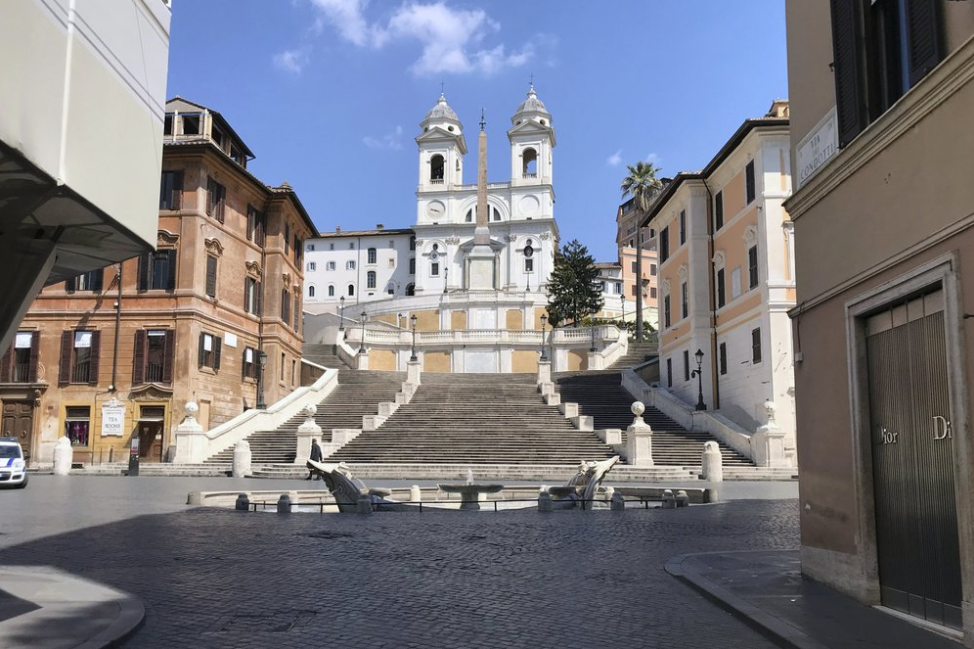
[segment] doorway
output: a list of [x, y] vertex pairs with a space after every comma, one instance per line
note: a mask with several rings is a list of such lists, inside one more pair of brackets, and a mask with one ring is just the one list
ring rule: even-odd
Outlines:
[[137, 423], [139, 439], [139, 458], [149, 461], [160, 463], [163, 459], [163, 436], [165, 413], [165, 406], [140, 406], [140, 416]]
[[958, 629], [962, 627], [961, 608], [962, 589], [954, 469], [954, 453], [943, 292], [939, 288], [883, 309], [865, 319], [870, 431], [877, 548], [881, 601], [884, 606], [934, 623]]
[[16, 437], [20, 443], [24, 453], [25, 461], [29, 464], [32, 453], [33, 435], [33, 423], [34, 401], [3, 401], [2, 423], [0, 427], [0, 435], [5, 436]]

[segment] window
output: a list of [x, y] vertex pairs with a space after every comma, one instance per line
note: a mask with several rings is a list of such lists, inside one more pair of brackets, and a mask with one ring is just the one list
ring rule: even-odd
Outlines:
[[522, 178], [537, 178], [537, 162], [538, 158], [537, 151], [531, 147], [524, 150], [522, 157]]
[[284, 376], [286, 360], [286, 355], [283, 353], [281, 353], [280, 362], [280, 381], [283, 382], [284, 380]]
[[315, 251], [315, 244], [307, 244], [306, 249], [308, 251]]
[[757, 245], [748, 248], [749, 283], [749, 290], [757, 288], [759, 280]]
[[688, 286], [685, 281], [681, 286], [681, 298], [682, 318], [688, 318]]
[[389, 240], [388, 244], [388, 248], [391, 249], [395, 249], [395, 240]]
[[5, 353], [0, 361], [0, 383], [35, 383], [37, 378], [39, 340], [40, 332], [18, 331], [15, 335], [14, 343], [9, 350]]
[[181, 201], [183, 178], [183, 173], [180, 171], [163, 171], [161, 177], [160, 200], [159, 210], [178, 210], [181, 206]]
[[633, 297], [635, 297], [637, 293], [637, 286], [635, 283], [630, 286], [630, 292]]
[[411, 236], [409, 242], [409, 250], [411, 251], [415, 251], [416, 247], [416, 238], [415, 236]]
[[631, 263], [631, 271], [632, 273], [636, 273], [638, 272], [637, 267], [638, 262], [634, 259]]
[[293, 387], [296, 377], [296, 359], [292, 359], [291, 364], [291, 386]]
[[650, 287], [650, 297], [654, 299], [658, 298], [657, 297], [657, 288], [655, 287]]
[[752, 340], [752, 363], [760, 363], [762, 359], [761, 340], [761, 334], [760, 327], [752, 330], [751, 334]]
[[329, 249], [331, 250], [335, 250], [335, 245], [334, 243], [330, 243], [329, 245]]
[[673, 372], [672, 371], [672, 359], [668, 358], [666, 361], [667, 377], [667, 387], [671, 388], [673, 383], [672, 376]]
[[405, 295], [408, 296], [414, 296], [415, 294], [415, 284], [411, 283], [409, 283], [406, 287]]
[[173, 248], [146, 253], [139, 258], [139, 273], [137, 285], [139, 291], [154, 290], [171, 290], [175, 289], [176, 252]]
[[395, 269], [396, 264], [394, 258], [389, 258], [388, 261], [388, 268], [391, 269]]
[[246, 277], [244, 284], [244, 310], [248, 313], [256, 315], [261, 315], [261, 282], [251, 277]]
[[139, 330], [135, 332], [133, 352], [133, 385], [148, 383], [172, 383], [173, 375], [174, 331], [169, 328], [159, 330]]
[[307, 271], [311, 272], [316, 270], [316, 262], [308, 262], [306, 266], [307, 266]]
[[659, 250], [660, 263], [665, 263], [669, 256], [669, 248], [668, 227], [662, 229], [660, 233]]
[[290, 324], [291, 305], [290, 292], [286, 289], [282, 289], [281, 294], [281, 319], [286, 324]]
[[682, 353], [683, 358], [684, 376], [684, 381], [689, 381], [691, 377], [690, 372], [689, 350], [684, 350]]
[[367, 264], [377, 264], [377, 250], [373, 247], [369, 247], [367, 253]]
[[367, 276], [367, 288], [372, 289], [376, 288], [376, 271], [368, 271]]
[[650, 267], [650, 275], [654, 277], [657, 275], [657, 264], [651, 262]]
[[714, 212], [714, 217], [715, 223], [714, 230], [715, 232], [719, 230], [723, 227], [724, 220], [723, 209], [723, 201], [722, 192], [718, 192], [715, 197]]
[[685, 211], [681, 211], [679, 219], [680, 233], [680, 245], [685, 244], [686, 240], [686, 215]]
[[242, 363], [242, 378], [247, 379], [252, 379], [256, 380], [257, 376], [257, 350], [250, 347], [246, 347], [243, 352]]
[[334, 285], [329, 285], [328, 288], [328, 296], [330, 297], [334, 297], [335, 295], [335, 289]]
[[350, 296], [354, 296], [355, 294], [355, 288], [353, 284], [348, 284], [347, 291], [347, 295]]
[[330, 261], [326, 262], [326, 270], [329, 271], [335, 271], [336, 269], [336, 262], [334, 261]]
[[356, 266], [356, 262], [353, 260], [348, 260], [346, 263], [346, 270], [355, 270]]
[[607, 282], [603, 280], [603, 281], [599, 282], [599, 286], [600, 290], [604, 293], [608, 291], [608, 286]]
[[669, 328], [671, 325], [671, 310], [670, 295], [664, 295], [664, 327]]
[[390, 283], [387, 287], [387, 293], [390, 295], [395, 295], [395, 285], [394, 285]]
[[430, 266], [430, 275], [434, 277], [439, 276], [439, 263], [437, 262], [432, 262]]
[[727, 375], [727, 352], [726, 343], [720, 343], [718, 350], [719, 350], [719, 371], [720, 375]]
[[69, 292], [80, 291], [91, 291], [95, 292], [102, 291], [104, 271], [103, 269], [96, 269], [67, 280], [65, 284], [65, 290]]
[[59, 385], [63, 386], [72, 383], [85, 383], [91, 385], [98, 385], [100, 338], [100, 332], [85, 330], [69, 330], [62, 333], [60, 365], [59, 370]]
[[284, 247], [284, 254], [287, 255], [290, 253], [290, 236], [291, 238], [290, 230], [290, 226], [287, 222], [284, 225], [283, 241]]
[[499, 211], [495, 206], [492, 210], [493, 217], [493, 221], [501, 221], [501, 216]]
[[442, 184], [444, 180], [444, 166], [445, 168], [444, 158], [442, 155], [436, 154], [430, 160], [430, 180], [432, 184]]
[[220, 366], [222, 341], [220, 337], [205, 333], [201, 333], [199, 340], [198, 367], [207, 367], [214, 370], [219, 370]]
[[754, 201], [756, 196], [755, 179], [755, 171], [754, 160], [748, 162], [745, 169], [745, 180], [746, 200], [746, 204], [749, 204]]
[[302, 312], [300, 302], [300, 292], [296, 291], [293, 296], [293, 318], [292, 327], [295, 332], [299, 332]]
[[164, 123], [164, 135], [169, 136], [173, 135], [173, 114], [165, 114]]
[[293, 236], [292, 250], [293, 248], [293, 261], [296, 267], [300, 267], [300, 262], [302, 254], [303, 248], [302, 243], [300, 238], [296, 233]]
[[311, 284], [308, 288], [308, 297], [310, 298], [314, 298], [315, 296], [315, 286]]
[[226, 219], [224, 214], [226, 194], [225, 187], [221, 184], [215, 181], [212, 177], [208, 177], [207, 182], [207, 194], [206, 215], [216, 218], [221, 224]]
[[907, 91], [940, 62], [944, 55], [942, 38], [944, 23], [942, 3], [925, 1], [879, 0], [853, 2], [832, 0], [832, 15], [835, 87], [840, 147], [844, 147], [869, 124], [885, 112]]
[[188, 114], [182, 116], [182, 135], [197, 135], [201, 134], [201, 116], [198, 114]]
[[266, 242], [266, 216], [263, 212], [259, 211], [251, 205], [248, 205], [247, 224], [247, 239], [254, 242], [257, 245], [263, 247]]
[[725, 269], [721, 268], [716, 272], [716, 281], [717, 305], [719, 309], [724, 306], [726, 302], [725, 275]]
[[212, 298], [216, 298], [217, 270], [217, 257], [211, 255], [207, 255], [206, 266], [206, 285], [205, 287], [206, 295]]
[[70, 440], [72, 446], [80, 446], [84, 447], [89, 445], [90, 423], [90, 407], [78, 407], [68, 406], [66, 410], [64, 435]]
[[473, 207], [466, 212], [465, 218], [465, 222], [469, 223], [474, 221], [473, 220]]
[[524, 269], [526, 273], [534, 273], [534, 268], [533, 264], [534, 260], [533, 258], [526, 258], [524, 261]]
[[621, 295], [622, 293], [622, 283], [618, 282], [614, 284], [614, 294], [617, 295]]

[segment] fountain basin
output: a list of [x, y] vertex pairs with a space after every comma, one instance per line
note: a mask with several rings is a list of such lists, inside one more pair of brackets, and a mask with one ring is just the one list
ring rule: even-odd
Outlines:
[[480, 510], [480, 505], [481, 495], [500, 492], [504, 489], [504, 485], [500, 484], [479, 484], [462, 483], [458, 484], [437, 484], [438, 488], [442, 491], [449, 494], [461, 494], [460, 510]]

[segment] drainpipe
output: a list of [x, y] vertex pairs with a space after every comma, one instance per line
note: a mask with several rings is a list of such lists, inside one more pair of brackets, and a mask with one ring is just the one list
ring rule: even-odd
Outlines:
[[115, 319], [114, 342], [114, 346], [112, 364], [112, 377], [110, 391], [113, 396], [117, 391], [117, 363], [119, 348], [120, 322], [122, 303], [122, 264], [120, 261], [117, 265], [116, 277], [117, 283], [117, 295], [115, 307], [116, 315]]
[[709, 277], [708, 281], [711, 311], [710, 326], [711, 370], [712, 392], [712, 410], [720, 409], [719, 368], [717, 354], [718, 345], [716, 328], [717, 324], [717, 309], [715, 285], [715, 271], [713, 258], [715, 251], [713, 221], [713, 195], [707, 183], [706, 179], [702, 177], [702, 182], [707, 192], [708, 199], [706, 212], [707, 216], [708, 250], [708, 259], [707, 264]]
[[260, 247], [261, 260], [260, 283], [260, 291], [257, 297], [259, 301], [258, 316], [258, 336], [256, 357], [254, 361], [259, 366], [258, 370], [257, 401], [266, 402], [265, 389], [265, 379], [264, 375], [265, 365], [259, 362], [260, 355], [264, 353], [263, 346], [263, 333], [265, 306], [266, 278], [267, 274], [266, 259], [266, 252], [267, 228], [270, 203], [269, 197], [263, 205], [263, 232]]

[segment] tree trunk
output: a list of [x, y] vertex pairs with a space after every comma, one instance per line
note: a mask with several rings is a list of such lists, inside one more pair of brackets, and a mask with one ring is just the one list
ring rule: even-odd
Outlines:
[[636, 313], [636, 339], [641, 340], [643, 336], [643, 308], [642, 285], [642, 230], [641, 221], [644, 214], [642, 210], [638, 210], [637, 214], [636, 247], [637, 256], [636, 261], [635, 295]]

